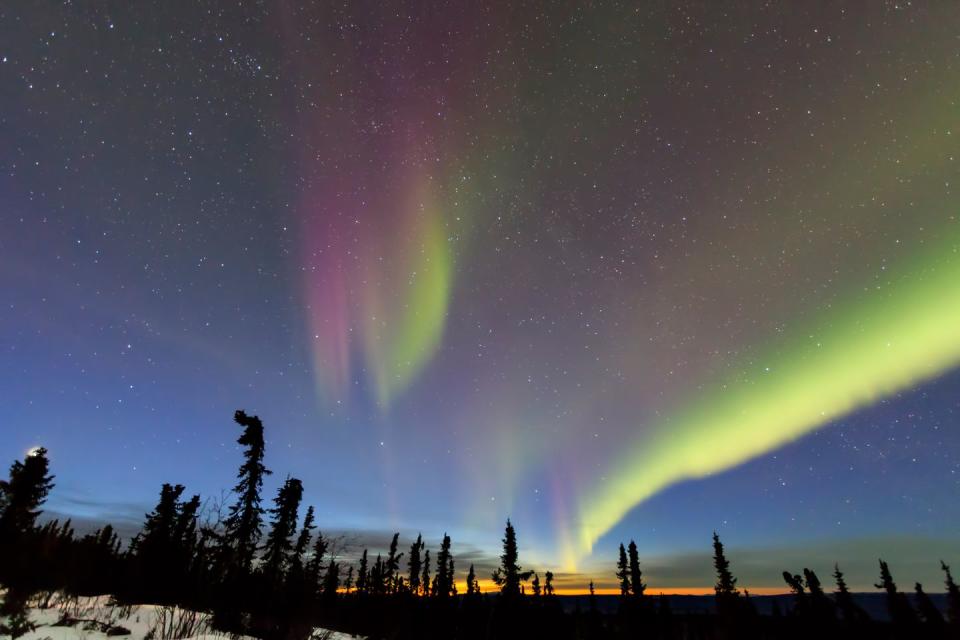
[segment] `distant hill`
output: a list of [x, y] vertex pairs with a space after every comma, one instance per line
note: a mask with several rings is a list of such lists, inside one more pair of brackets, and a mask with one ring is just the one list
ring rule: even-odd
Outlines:
[[[715, 600], [714, 595], [666, 595], [672, 611], [679, 614], [702, 614], [714, 612]], [[857, 604], [874, 620], [885, 621], [889, 619], [886, 606], [885, 593], [854, 593], [853, 596]], [[751, 595], [750, 598], [759, 613], [763, 615], [770, 615], [775, 600], [783, 614], [792, 611], [795, 597], [790, 594], [771, 596]], [[582, 612], [589, 608], [589, 595], [576, 595], [574, 596], [560, 596], [565, 610], [570, 612], [579, 607]], [[596, 595], [598, 609], [603, 613], [613, 613], [617, 611], [620, 598], [614, 595]], [[941, 611], [946, 613], [947, 600], [945, 593], [929, 593], [930, 598]], [[915, 605], [913, 593], [905, 592], [911, 604]], [[659, 595], [651, 593], [650, 598], [655, 601], [659, 599]]]

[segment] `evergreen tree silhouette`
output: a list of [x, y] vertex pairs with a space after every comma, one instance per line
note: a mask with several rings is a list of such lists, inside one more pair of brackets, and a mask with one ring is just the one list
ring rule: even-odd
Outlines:
[[824, 597], [824, 594], [821, 583], [815, 572], [805, 567], [803, 570], [805, 584], [812, 598], [820, 597]]
[[369, 592], [368, 571], [368, 550], [364, 549], [359, 563], [358, 572], [356, 583], [356, 589], [359, 594], [365, 594]]
[[264, 476], [273, 473], [264, 466], [263, 461], [265, 449], [263, 424], [257, 416], [248, 416], [243, 410], [237, 410], [234, 416], [234, 421], [245, 429], [237, 441], [240, 445], [246, 447], [244, 454], [245, 461], [238, 472], [238, 482], [234, 488], [238, 498], [236, 503], [231, 506], [225, 524], [226, 569], [228, 573], [238, 570], [245, 574], [250, 572], [260, 538], [264, 511], [261, 505], [261, 492]]
[[839, 610], [844, 620], [850, 623], [856, 623], [865, 620], [867, 616], [863, 610], [855, 603], [844, 578], [844, 575], [836, 563], [833, 575], [838, 589], [834, 593], [834, 599]]
[[420, 583], [422, 567], [421, 553], [424, 548], [424, 544], [422, 540], [422, 534], [418, 534], [416, 541], [411, 546], [408, 555], [408, 586], [410, 593], [417, 595], [420, 590]]
[[347, 574], [343, 584], [345, 592], [349, 594], [351, 590], [353, 584], [354, 572], [354, 567], [349, 565]]
[[280, 578], [286, 570], [294, 545], [292, 537], [295, 533], [299, 507], [303, 493], [303, 486], [299, 479], [288, 477], [278, 490], [274, 502], [274, 506], [268, 511], [271, 515], [271, 526], [266, 538], [262, 560], [262, 569], [269, 582], [273, 582]]
[[788, 585], [794, 595], [803, 597], [806, 594], [802, 576], [798, 574], [792, 574], [786, 570], [782, 573], [784, 580]]
[[385, 565], [385, 574], [384, 579], [386, 592], [395, 593], [398, 591], [400, 560], [404, 554], [402, 553], [397, 554], [398, 548], [399, 533], [395, 533], [393, 537], [389, 548], [388, 555]]
[[921, 583], [917, 582], [915, 585], [915, 597], [917, 605], [917, 609], [923, 622], [930, 628], [939, 629], [943, 627], [944, 623], [944, 618], [939, 610], [923, 589]]
[[421, 578], [421, 586], [423, 595], [426, 596], [430, 594], [431, 578], [431, 570], [430, 551], [426, 550], [424, 554], [422, 575]]
[[446, 598], [455, 592], [453, 570], [453, 562], [450, 550], [451, 546], [451, 541], [450, 536], [445, 533], [437, 556], [436, 565], [437, 567], [432, 588], [432, 595]]
[[811, 613], [820, 625], [827, 625], [835, 620], [834, 611], [834, 604], [826, 595], [823, 590], [822, 585], [818, 577], [814, 571], [807, 568], [803, 568], [804, 581], [810, 596], [810, 601]]
[[909, 603], [904, 595], [898, 591], [895, 583], [892, 578], [892, 575], [886, 562], [881, 559], [879, 561], [881, 574], [879, 583], [875, 584], [875, 588], [882, 589], [886, 592], [887, 609], [891, 620], [895, 625], [904, 626], [910, 625], [916, 620], [915, 615]]
[[457, 588], [455, 578], [455, 572], [454, 567], [455, 565], [453, 556], [451, 554], [448, 558], [447, 569], [447, 580], [449, 587], [449, 593], [452, 597], [457, 595]]
[[948, 620], [955, 625], [960, 625], [960, 589], [953, 579], [950, 567], [941, 560], [941, 568], [945, 575], [945, 582], [947, 597], [947, 608]]
[[[114, 529], [112, 525], [108, 524], [103, 527], [90, 534], [89, 538], [96, 546], [104, 549], [114, 555], [118, 554], [121, 546], [121, 542], [119, 536]], [[72, 537], [72, 533], [69, 533], [69, 537]]]
[[178, 505], [178, 513], [174, 533], [175, 544], [180, 555], [178, 559], [179, 564], [187, 564], [194, 551], [197, 542], [198, 520], [201, 503], [200, 495], [195, 494], [186, 502]]
[[784, 580], [790, 588], [794, 598], [794, 613], [805, 617], [808, 613], [808, 603], [802, 576], [798, 574], [792, 574], [787, 571], [783, 571], [782, 575]]
[[597, 610], [597, 603], [595, 589], [595, 585], [593, 580], [590, 580], [588, 588], [588, 605], [590, 613], [595, 613]]
[[54, 485], [53, 476], [49, 474], [49, 462], [46, 449], [41, 447], [30, 452], [22, 462], [16, 460], [10, 467], [8, 480], [0, 482], [0, 538], [0, 543], [9, 542], [24, 534], [33, 531], [42, 506]]
[[479, 586], [475, 571], [474, 566], [471, 562], [466, 579], [466, 594], [469, 596], [479, 595]]
[[[329, 546], [328, 541], [319, 530], [313, 545], [312, 554], [305, 567], [305, 589], [310, 592], [311, 597], [319, 592], [321, 585], [321, 575], [323, 571], [324, 563], [324, 559]], [[366, 578], [366, 549], [362, 559], [362, 568]]]
[[302, 526], [290, 558], [292, 567], [302, 568], [303, 564], [303, 559], [309, 547], [312, 536], [312, 531], [316, 528], [314, 524], [314, 508], [312, 505], [307, 508]]
[[316, 583], [308, 581], [308, 574], [304, 562], [304, 558], [309, 548], [312, 537], [312, 531], [316, 528], [314, 524], [314, 508], [310, 505], [306, 511], [300, 531], [289, 555], [289, 566], [286, 577], [286, 599], [289, 606], [298, 616], [311, 600], [316, 591]]
[[136, 569], [145, 580], [135, 580], [134, 591], [139, 597], [152, 601], [167, 603], [173, 601], [180, 587], [179, 583], [186, 578], [194, 541], [189, 538], [195, 527], [196, 512], [199, 507], [199, 497], [195, 496], [188, 504], [182, 504], [179, 499], [185, 489], [183, 485], [172, 485], [166, 483], [161, 486], [160, 498], [154, 510], [145, 516], [143, 530], [131, 541], [130, 554], [136, 564]]
[[639, 566], [638, 553], [637, 545], [631, 540], [628, 548], [630, 583], [631, 593], [638, 598], [644, 595], [646, 587], [642, 580], [642, 573]]
[[[178, 518], [178, 508], [179, 498], [185, 489], [183, 485], [171, 485], [165, 482], [161, 488], [160, 498], [154, 510], [145, 516], [145, 521], [142, 531], [131, 541], [131, 552], [140, 555], [151, 552], [166, 555], [167, 548], [172, 542]], [[168, 560], [164, 556], [163, 561]]]
[[541, 595], [541, 587], [538, 573], [534, 572], [531, 582], [531, 587], [534, 598]]
[[620, 587], [620, 594], [622, 598], [626, 598], [630, 593], [631, 589], [629, 568], [626, 550], [622, 542], [619, 546], [619, 556], [617, 564], [617, 570], [616, 577], [618, 578]]
[[506, 599], [515, 598], [521, 595], [521, 581], [528, 578], [530, 574], [526, 574], [526, 578], [521, 572], [521, 567], [518, 563], [518, 553], [516, 535], [514, 528], [509, 518], [506, 523], [505, 534], [503, 540], [503, 552], [500, 557], [501, 565], [492, 575], [493, 582], [501, 588], [501, 593]]
[[326, 571], [324, 578], [322, 593], [323, 600], [329, 604], [335, 602], [340, 583], [339, 572], [340, 568], [338, 563], [331, 559]]
[[730, 564], [725, 555], [723, 545], [719, 538], [718, 534], [713, 532], [713, 547], [714, 551], [713, 562], [717, 576], [717, 581], [715, 585], [715, 592], [718, 611], [723, 615], [736, 614], [738, 598], [740, 594], [736, 587], [737, 580], [730, 571]]
[[549, 570], [545, 572], [544, 595], [547, 596], [554, 596], [554, 589], [553, 584], [554, 574]]
[[375, 595], [382, 595], [386, 592], [384, 583], [385, 571], [382, 555], [378, 553], [375, 561], [369, 573], [368, 579], [369, 585], [368, 590]]

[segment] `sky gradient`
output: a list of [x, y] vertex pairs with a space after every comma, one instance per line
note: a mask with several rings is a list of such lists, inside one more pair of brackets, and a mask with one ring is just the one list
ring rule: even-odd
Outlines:
[[58, 481], [49, 508], [90, 521], [138, 522], [165, 481], [214, 498], [231, 485], [240, 458], [233, 410], [258, 414], [266, 425], [269, 496], [288, 473], [302, 479], [322, 529], [345, 533], [354, 544], [385, 545], [392, 531], [436, 542], [449, 531], [459, 567], [491, 565], [508, 515], [517, 527], [524, 566], [556, 570], [563, 585], [613, 587], [617, 543], [636, 539], [651, 587], [672, 590], [710, 587], [709, 534], [719, 531], [743, 586], [782, 590], [780, 572], [809, 566], [825, 576], [839, 560], [853, 586], [869, 590], [881, 553], [899, 581], [940, 588], [939, 559], [960, 563], [960, 329], [960, 199], [955, 195], [960, 132], [959, 15], [949, 3], [844, 5], [554, 3], [349, 3], [266, 3], [237, 7], [204, 2], [147, 8], [33, 4], [0, 9], [0, 394], [6, 414], [0, 433], [0, 460], [11, 461], [33, 446], [47, 446]]

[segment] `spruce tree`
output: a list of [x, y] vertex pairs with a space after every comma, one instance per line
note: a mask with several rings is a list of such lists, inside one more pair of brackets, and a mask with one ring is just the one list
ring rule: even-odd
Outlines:
[[503, 540], [503, 552], [500, 557], [502, 565], [491, 575], [494, 583], [500, 586], [502, 595], [506, 598], [515, 598], [521, 595], [521, 581], [524, 576], [521, 573], [521, 568], [518, 564], [518, 551], [515, 531], [509, 518], [506, 523], [505, 534]]
[[447, 579], [449, 587], [449, 595], [453, 596], [457, 596], [457, 588], [455, 578], [455, 572], [454, 567], [455, 565], [453, 556], [451, 554], [448, 558], [447, 575]]
[[717, 581], [715, 585], [715, 592], [718, 611], [724, 614], [732, 614], [736, 613], [738, 599], [740, 594], [736, 587], [737, 580], [733, 576], [730, 570], [730, 564], [725, 555], [723, 545], [719, 538], [718, 534], [713, 532], [713, 544], [714, 552], [713, 561], [717, 576]]
[[874, 585], [877, 589], [883, 589], [886, 593], [887, 606], [891, 621], [895, 624], [900, 625], [909, 625], [915, 621], [915, 615], [910, 605], [905, 596], [897, 591], [897, 586], [893, 580], [892, 575], [886, 562], [881, 559], [879, 561], [881, 574], [880, 582]]
[[[162, 487], [157, 505], [151, 513], [146, 514], [143, 529], [131, 542], [130, 554], [139, 573], [133, 587], [138, 596], [166, 603], [171, 601], [177, 593], [180, 581], [184, 579], [192, 549], [186, 547], [187, 542], [180, 536], [185, 536], [192, 526], [190, 510], [195, 511], [192, 499], [184, 515], [184, 506], [179, 499], [184, 490], [184, 486], [165, 483]], [[199, 497], [195, 505], [199, 507]]]
[[915, 585], [915, 597], [917, 605], [917, 609], [924, 623], [930, 627], [938, 628], [943, 626], [944, 622], [943, 616], [931, 599], [925, 592], [922, 587], [921, 583], [917, 582]]
[[713, 543], [714, 553], [713, 560], [715, 569], [717, 573], [717, 582], [715, 586], [716, 595], [735, 596], [740, 595], [735, 586], [737, 581], [733, 576], [730, 570], [730, 564], [725, 555], [723, 545], [719, 538], [718, 534], [714, 531], [713, 536]]
[[947, 595], [947, 612], [949, 621], [955, 625], [960, 625], [960, 589], [953, 579], [950, 567], [941, 560], [941, 568], [945, 575], [945, 583]]
[[369, 585], [369, 591], [376, 595], [381, 595], [385, 592], [384, 585], [384, 565], [382, 555], [378, 553], [376, 559], [368, 577]]
[[[329, 546], [328, 540], [318, 531], [313, 547], [312, 554], [305, 567], [305, 577], [306, 589], [312, 594], [318, 593], [321, 587], [321, 575], [323, 571], [324, 559]], [[366, 570], [366, 549], [363, 558], [363, 569]]]
[[22, 462], [16, 460], [10, 467], [8, 481], [0, 481], [0, 538], [0, 542], [12, 540], [33, 530], [42, 505], [53, 487], [53, 476], [49, 474], [49, 462], [46, 449], [41, 447], [31, 451]]
[[554, 589], [553, 584], [554, 574], [549, 570], [545, 572], [544, 595], [549, 597], [554, 595]]
[[271, 526], [266, 539], [262, 561], [263, 573], [271, 581], [278, 579], [282, 576], [287, 567], [294, 544], [292, 538], [296, 529], [298, 511], [303, 493], [303, 486], [299, 479], [288, 477], [278, 490], [274, 502], [274, 506], [268, 511], [271, 515]]
[[541, 595], [541, 587], [538, 573], [534, 572], [533, 577], [531, 581], [531, 587], [534, 597], [537, 597]]
[[174, 538], [179, 549], [189, 554], [195, 547], [197, 540], [198, 520], [201, 503], [200, 495], [194, 494], [189, 501], [178, 505], [178, 514], [174, 534]]
[[419, 594], [422, 566], [421, 553], [424, 548], [424, 544], [422, 540], [422, 534], [418, 534], [416, 541], [411, 545], [408, 557], [408, 586], [410, 593], [415, 595]]
[[805, 584], [810, 595], [810, 600], [811, 612], [822, 626], [835, 620], [834, 611], [834, 604], [826, 595], [823, 590], [822, 585], [818, 577], [814, 571], [804, 567], [803, 572]]
[[354, 570], [354, 566], [349, 566], [348, 569], [347, 575], [344, 581], [344, 589], [346, 593], [350, 593], [353, 584]]
[[368, 550], [364, 548], [359, 564], [358, 573], [356, 583], [356, 587], [358, 594], [367, 594], [369, 589], [368, 572]]
[[433, 596], [447, 597], [456, 592], [453, 577], [453, 561], [450, 550], [451, 546], [450, 536], [445, 533], [442, 541], [440, 550], [437, 556], [437, 568], [432, 590]]
[[881, 582], [874, 584], [875, 588], [885, 590], [888, 596], [895, 595], [897, 592], [897, 588], [895, 583], [892, 578], [892, 575], [886, 562], [881, 559], [880, 558], [879, 563], [881, 571]]
[[805, 567], [803, 570], [805, 584], [809, 592], [812, 597], [824, 596], [824, 594], [821, 583], [815, 572]]
[[855, 623], [865, 619], [867, 614], [855, 603], [853, 598], [845, 581], [844, 575], [836, 563], [833, 575], [838, 589], [834, 593], [834, 599], [839, 610], [844, 620], [850, 623]]
[[804, 586], [802, 576], [798, 574], [792, 574], [787, 571], [783, 571], [782, 574], [784, 580], [790, 588], [794, 596], [794, 613], [800, 615], [807, 615], [808, 611], [807, 601], [807, 597]]
[[312, 537], [312, 531], [315, 527], [314, 522], [314, 508], [310, 505], [307, 510], [297, 538], [289, 555], [289, 566], [286, 578], [286, 585], [287, 599], [293, 610], [298, 611], [305, 607], [316, 592], [316, 582], [311, 583], [304, 562], [304, 558], [309, 548]]
[[249, 574], [260, 537], [264, 511], [261, 505], [261, 490], [264, 477], [272, 473], [263, 464], [265, 447], [263, 425], [258, 416], [249, 416], [239, 409], [235, 414], [234, 421], [245, 429], [236, 442], [245, 447], [244, 456], [245, 460], [238, 473], [238, 484], [233, 488], [238, 497], [235, 504], [231, 506], [225, 524], [225, 533], [224, 538], [227, 573], [237, 570]]
[[385, 592], [396, 593], [398, 589], [399, 571], [400, 563], [403, 553], [397, 553], [398, 547], [399, 533], [395, 533], [392, 539], [389, 549], [384, 571]]
[[168, 483], [164, 483], [161, 488], [159, 501], [153, 511], [145, 516], [145, 521], [142, 531], [131, 541], [131, 552], [142, 558], [148, 556], [155, 558], [160, 555], [160, 562], [167, 562], [171, 543], [177, 526], [179, 498], [185, 489], [183, 485], [172, 485]]
[[340, 567], [332, 558], [326, 571], [323, 584], [322, 596], [325, 602], [330, 603], [334, 602], [340, 585], [339, 572]]
[[431, 580], [431, 570], [430, 551], [426, 550], [424, 554], [422, 575], [421, 578], [421, 586], [423, 595], [428, 596], [430, 592]]
[[475, 572], [474, 566], [471, 562], [466, 579], [466, 594], [470, 596], [479, 595], [479, 587]]
[[291, 565], [295, 567], [302, 567], [303, 558], [309, 546], [312, 535], [312, 531], [316, 528], [314, 524], [314, 508], [311, 504], [307, 509], [301, 529], [291, 555]]
[[619, 556], [617, 564], [617, 571], [616, 576], [619, 581], [621, 598], [625, 598], [629, 595], [631, 590], [629, 566], [627, 556], [626, 550], [622, 542], [619, 546]]
[[643, 597], [646, 586], [642, 580], [642, 574], [639, 565], [637, 544], [631, 539], [628, 549], [631, 593], [636, 597]]

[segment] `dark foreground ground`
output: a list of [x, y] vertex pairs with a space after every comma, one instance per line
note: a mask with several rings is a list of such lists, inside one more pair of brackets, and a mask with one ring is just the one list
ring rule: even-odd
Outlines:
[[[715, 613], [715, 597], [711, 595], [665, 595], [671, 609], [675, 614], [702, 614]], [[888, 621], [889, 617], [885, 593], [853, 593], [854, 601], [875, 621]], [[750, 596], [751, 600], [760, 615], [770, 615], [777, 606], [783, 614], [787, 614], [793, 611], [795, 599], [791, 594], [770, 596]], [[565, 611], [571, 614], [577, 610], [586, 611], [589, 607], [589, 595], [579, 595], [575, 596], [558, 596]], [[620, 601], [619, 596], [609, 595], [596, 596], [597, 609], [603, 614], [616, 614]], [[945, 593], [928, 594], [940, 611], [946, 615], [947, 598]], [[912, 605], [917, 606], [913, 594], [905, 594]], [[650, 594], [659, 599], [660, 595]]]

